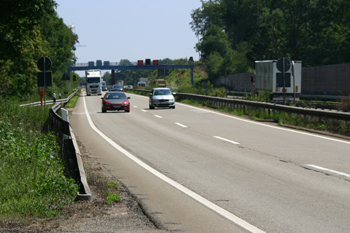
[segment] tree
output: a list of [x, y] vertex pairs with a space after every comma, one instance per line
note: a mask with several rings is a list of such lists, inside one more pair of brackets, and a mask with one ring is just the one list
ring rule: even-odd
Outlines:
[[207, 56], [206, 61], [204, 67], [208, 74], [208, 78], [210, 79], [214, 79], [216, 78], [223, 73], [222, 70], [223, 63], [224, 59], [216, 50], [209, 55]]
[[53, 64], [52, 68], [52, 72], [60, 71], [67, 69], [68, 65], [73, 64], [75, 61], [73, 50], [75, 43], [78, 43], [78, 36], [66, 25], [64, 23], [62, 18], [59, 18], [56, 12], [52, 12], [52, 13], [43, 18], [40, 25], [41, 29], [42, 35], [43, 40], [47, 42], [45, 45], [46, 53], [45, 55], [50, 57]]
[[221, 16], [222, 10], [220, 4], [220, 0], [217, 0], [206, 2], [203, 0], [201, 0], [202, 4], [201, 8], [198, 8], [192, 11], [191, 15], [192, 19], [192, 22], [190, 22], [191, 28], [195, 33], [197, 35], [195, 36], [204, 35], [209, 27], [213, 24], [217, 25], [222, 26], [222, 14]]
[[[204, 52], [202, 58], [208, 56], [216, 51], [227, 61], [226, 55], [222, 54], [218, 48], [222, 43], [218, 39], [218, 45], [213, 45], [214, 40], [210, 38], [213, 22], [222, 29], [229, 43], [235, 58], [239, 53], [238, 48], [243, 42], [249, 47], [248, 52], [241, 55], [248, 60], [249, 68], [254, 67], [255, 60], [270, 60], [285, 56], [293, 60], [302, 60], [304, 66], [332, 64], [350, 62], [350, 32], [350, 1], [346, 0], [268, 0], [219, 0], [206, 2], [202, 1], [202, 7], [193, 11], [191, 15], [193, 20], [190, 24], [195, 34], [203, 38], [196, 45], [197, 50]], [[234, 67], [226, 67], [240, 62], [225, 61], [226, 70], [238, 70]]]
[[199, 43], [196, 44], [197, 51], [201, 51], [201, 56], [203, 60], [206, 60], [207, 56], [208, 56], [214, 52], [217, 52], [221, 57], [225, 57], [225, 56], [228, 51], [230, 47], [230, 45], [228, 41], [228, 37], [220, 26], [212, 24], [207, 30], [205, 34]]
[[61, 72], [61, 75], [53, 74], [53, 80], [58, 86], [62, 83], [60, 79], [69, 62], [71, 64], [74, 59], [72, 51], [72, 47], [78, 38], [63, 22], [57, 15], [55, 8], [58, 5], [52, 0], [15, 0], [3, 2], [0, 9], [0, 72], [0, 95], [15, 96], [23, 97], [34, 93], [37, 89], [36, 71], [37, 71], [36, 63], [39, 58], [43, 56], [50, 57], [53, 62], [51, 72]]
[[12, 60], [17, 57], [23, 52], [23, 48], [27, 42], [34, 27], [38, 25], [42, 18], [47, 14], [54, 12], [54, 8], [57, 4], [52, 0], [12, 0], [10, 1], [2, 1], [0, 9], [0, 61]]

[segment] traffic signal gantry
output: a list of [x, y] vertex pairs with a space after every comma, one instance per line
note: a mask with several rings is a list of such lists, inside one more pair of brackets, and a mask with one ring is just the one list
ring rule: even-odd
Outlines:
[[93, 69], [108, 70], [113, 70], [111, 71], [117, 70], [134, 69], [156, 69], [161, 70], [181, 68], [184, 69], [191, 69], [191, 81], [192, 85], [194, 84], [193, 79], [193, 71], [194, 65], [193, 58], [190, 56], [189, 60], [175, 61], [168, 61], [152, 60], [148, 58], [144, 60], [139, 60], [136, 62], [113, 62], [98, 60], [96, 62], [90, 61], [87, 63], [76, 63], [74, 66], [68, 67], [68, 75], [70, 75], [71, 71], [81, 71]]

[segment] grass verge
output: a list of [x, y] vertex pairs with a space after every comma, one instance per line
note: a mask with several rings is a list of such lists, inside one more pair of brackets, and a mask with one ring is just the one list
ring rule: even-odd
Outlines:
[[63, 206], [74, 201], [79, 188], [72, 179], [69, 179], [64, 176], [64, 168], [60, 159], [60, 152], [56, 142], [55, 135], [47, 132], [49, 109], [43, 110], [39, 107], [19, 107], [19, 101], [8, 99], [0, 99], [0, 178], [0, 227], [10, 219], [19, 219], [15, 221], [25, 221], [29, 219], [42, 216], [49, 217], [58, 216]]
[[81, 92], [81, 88], [78, 92], [77, 90], [77, 93], [71, 98], [69, 102], [65, 104], [65, 107], [68, 108], [74, 108], [79, 97]]

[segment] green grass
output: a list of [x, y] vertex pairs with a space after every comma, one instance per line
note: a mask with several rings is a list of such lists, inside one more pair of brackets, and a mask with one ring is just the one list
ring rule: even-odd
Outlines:
[[107, 204], [110, 205], [114, 203], [112, 202], [116, 202], [120, 201], [120, 197], [117, 195], [113, 193], [109, 192], [107, 192], [107, 198], [106, 196]]
[[65, 107], [70, 108], [74, 108], [79, 97], [81, 90], [79, 90], [70, 100], [66, 105], [65, 103]]
[[102, 191], [106, 196], [107, 204], [110, 205], [116, 202], [120, 201], [120, 196], [116, 194], [115, 193], [115, 192], [119, 192], [118, 187], [119, 187], [118, 183], [114, 181], [110, 181], [103, 189]]
[[72, 179], [69, 179], [64, 176], [64, 168], [60, 160], [60, 153], [55, 139], [55, 135], [47, 132], [49, 109], [43, 110], [39, 107], [19, 107], [19, 101], [7, 99], [0, 99], [0, 178], [0, 219], [12, 218], [10, 216], [58, 216], [63, 205], [73, 202], [79, 189]]

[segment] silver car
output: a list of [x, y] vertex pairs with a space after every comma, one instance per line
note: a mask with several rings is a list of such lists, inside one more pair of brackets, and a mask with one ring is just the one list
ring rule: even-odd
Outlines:
[[150, 95], [149, 93], [149, 107], [150, 109], [154, 109], [156, 107], [167, 107], [175, 109], [175, 99], [170, 89], [168, 88], [153, 88], [151, 91]]

